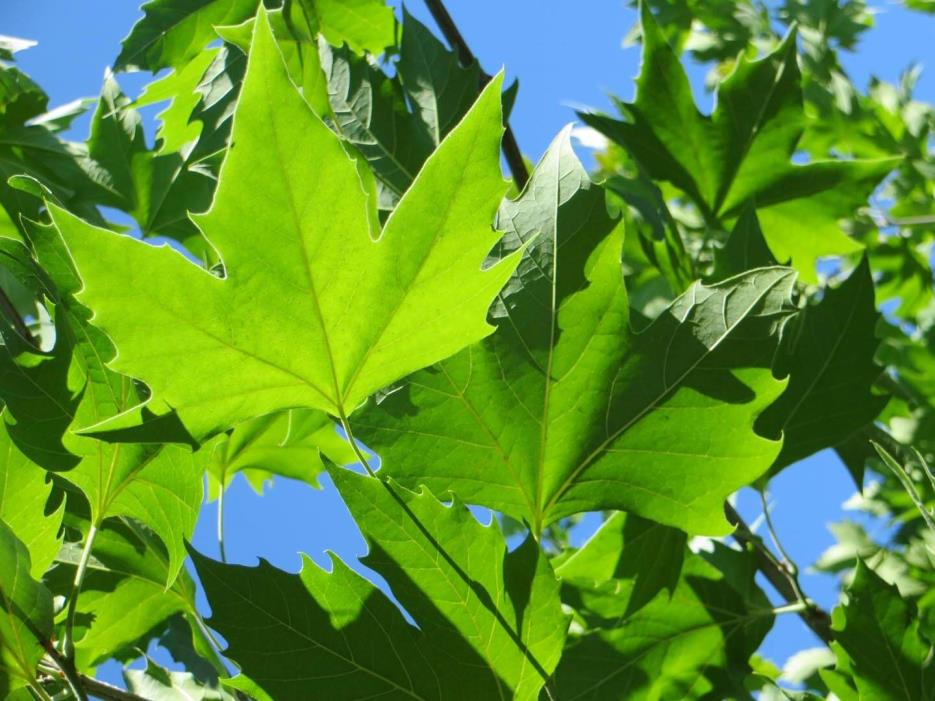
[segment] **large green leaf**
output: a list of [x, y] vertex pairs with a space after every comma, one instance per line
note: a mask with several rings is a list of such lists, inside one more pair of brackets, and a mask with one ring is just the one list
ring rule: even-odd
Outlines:
[[446, 507], [427, 492], [416, 494], [397, 485], [336, 468], [332, 477], [370, 545], [370, 552], [362, 562], [384, 576], [394, 596], [419, 627], [411, 627], [387, 597], [333, 556], [329, 573], [306, 558], [300, 575], [286, 574], [261, 561], [259, 568], [223, 565], [196, 554], [194, 558], [214, 614], [210, 622], [230, 643], [226, 653], [245, 675], [234, 679], [234, 684], [252, 690], [256, 684], [269, 698], [285, 701], [324, 694], [336, 698], [364, 698], [369, 695], [421, 699], [535, 699], [559, 660], [567, 622], [559, 605], [557, 582], [543, 555], [532, 540], [509, 554], [497, 526], [481, 526], [460, 502]]
[[256, 0], [151, 0], [142, 6], [144, 17], [139, 20], [122, 43], [122, 49], [114, 64], [115, 70], [147, 70], [155, 73], [164, 68], [181, 68], [193, 58], [216, 37], [214, 26], [239, 23], [253, 14], [257, 6]]
[[510, 280], [492, 312], [500, 328], [490, 339], [414, 377], [404, 387], [368, 409], [354, 424], [363, 440], [381, 455], [385, 470], [408, 487], [424, 484], [438, 494], [452, 491], [469, 503], [478, 503], [527, 522], [537, 532], [558, 518], [583, 511], [619, 508], [694, 532], [727, 533], [721, 502], [730, 493], [763, 473], [779, 451], [779, 444], [753, 434], [753, 420], [784, 388], [769, 372], [775, 332], [787, 316], [794, 273], [784, 268], [763, 268], [710, 287], [695, 284], [642, 333], [633, 333], [620, 263], [622, 233], [607, 215], [603, 191], [592, 183], [573, 154], [567, 132], [551, 146], [520, 199], [504, 204], [500, 214], [504, 250], [515, 250], [533, 239], [515, 276]]
[[[106, 522], [97, 535], [78, 603], [75, 629], [77, 662], [80, 668], [90, 670], [111, 657], [132, 659], [137, 656], [134, 647], [146, 647], [146, 636], [153, 634], [172, 614], [181, 614], [188, 620], [194, 633], [202, 637], [195, 605], [195, 583], [184, 570], [167, 589], [172, 565], [166, 549], [148, 529], [126, 519], [111, 519]], [[50, 585], [56, 593], [68, 596], [81, 553], [77, 543], [66, 544], [59, 555], [57, 568], [50, 577]], [[72, 520], [72, 524], [84, 530], [88, 525]]]
[[447, 356], [493, 331], [483, 318], [491, 300], [513, 271], [517, 257], [482, 270], [485, 257], [499, 237], [490, 227], [505, 186], [499, 171], [498, 148], [501, 133], [500, 78], [493, 81], [464, 120], [431, 157], [375, 241], [371, 234], [371, 210], [355, 164], [345, 153], [338, 137], [313, 113], [289, 80], [264, 14], [260, 15], [235, 120], [233, 147], [224, 164], [213, 208], [196, 221], [224, 259], [223, 279], [193, 265], [173, 250], [153, 247], [93, 227], [51, 205], [52, 217], [67, 241], [86, 287], [79, 297], [95, 311], [95, 322], [113, 338], [120, 350], [111, 366], [147, 382], [156, 397], [172, 406], [196, 438], [221, 430], [248, 418], [295, 406], [321, 409], [339, 416], [350, 412], [371, 393], [413, 371]]
[[644, 49], [635, 102], [618, 104], [626, 119], [621, 121], [597, 114], [581, 114], [586, 122], [625, 147], [653, 178], [668, 181], [689, 195], [708, 221], [718, 222], [735, 218], [746, 204], [755, 201], [767, 240], [778, 260], [791, 260], [806, 281], [816, 281], [815, 264], [819, 257], [860, 251], [860, 244], [846, 236], [838, 226], [838, 220], [850, 216], [863, 204], [884, 175], [897, 165], [898, 160], [826, 160], [796, 166], [791, 160], [803, 131], [802, 93], [793, 32], [774, 52], [755, 62], [742, 55], [731, 73], [718, 87], [715, 109], [710, 116], [700, 113], [694, 102], [688, 77], [652, 16], [648, 3], [643, 3], [641, 20]]
[[52, 632], [52, 598], [48, 590], [30, 576], [31, 567], [29, 553], [26, 547], [6, 524], [0, 519], [0, 698], [5, 698], [13, 691], [26, 685], [36, 678], [36, 666], [45, 652], [39, 640], [50, 641]]
[[873, 386], [884, 370], [873, 361], [878, 343], [874, 333], [878, 316], [874, 304], [873, 281], [868, 263], [866, 258], [839, 287], [827, 289], [819, 303], [808, 306], [799, 317], [787, 337], [785, 353], [780, 353], [777, 371], [789, 375], [789, 385], [781, 397], [760, 416], [757, 426], [766, 435], [783, 435], [783, 446], [774, 466], [777, 470], [822, 449], [834, 446], [874, 420], [886, 404], [888, 398], [872, 392]]
[[31, 353], [1, 358], [0, 392], [9, 405], [5, 416], [11, 438], [31, 459], [45, 467], [62, 470], [61, 476], [82, 490], [91, 506], [91, 523], [98, 528], [106, 518], [121, 515], [135, 517], [156, 531], [172, 555], [171, 580], [180, 568], [185, 557], [184, 540], [191, 537], [203, 495], [203, 455], [194, 455], [188, 446], [154, 443], [108, 443], [73, 433], [70, 429], [95, 424], [128, 411], [141, 402], [139, 391], [132, 379], [110, 370], [106, 364], [115, 354], [114, 347], [101, 331], [89, 323], [90, 312], [73, 298], [80, 284], [61, 237], [52, 226], [31, 225], [28, 233], [39, 261], [46, 267], [49, 300], [55, 304], [57, 341], [50, 358]]
[[[630, 517], [614, 514], [582, 549], [556, 570], [562, 581], [562, 600], [577, 612], [572, 634], [554, 678], [554, 698], [598, 701], [658, 699], [750, 698], [740, 684], [750, 670], [748, 662], [772, 624], [772, 609], [767, 599], [753, 584], [754, 569], [747, 553], [739, 553], [720, 546], [706, 559], [683, 548], [684, 560], [676, 569], [664, 559], [656, 563], [644, 556], [622, 568], [606, 569], [608, 544], [615, 543], [629, 550], [648, 534], [644, 527], [633, 531]], [[669, 580], [665, 587], [647, 593], [644, 582], [664, 577]]]
[[918, 621], [910, 603], [904, 600], [894, 585], [887, 584], [862, 561], [858, 561], [854, 578], [847, 592], [847, 602], [833, 611], [833, 620], [838, 669], [851, 676], [862, 701], [917, 701], [935, 697], [935, 665], [932, 661], [932, 645], [920, 634]]
[[62, 518], [63, 503], [50, 513], [46, 514], [52, 487], [47, 481], [47, 473], [17, 448], [9, 434], [8, 427], [5, 422], [0, 428], [0, 518], [25, 545], [30, 555], [32, 576], [38, 580], [52, 563], [61, 545], [59, 534]]

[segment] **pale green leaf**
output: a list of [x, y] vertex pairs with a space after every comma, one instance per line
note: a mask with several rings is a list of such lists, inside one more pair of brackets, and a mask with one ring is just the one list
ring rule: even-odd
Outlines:
[[371, 211], [354, 162], [345, 153], [338, 137], [322, 123], [290, 83], [264, 14], [260, 15], [235, 120], [233, 147], [225, 161], [213, 207], [196, 221], [224, 260], [225, 278], [198, 268], [170, 249], [154, 247], [93, 227], [50, 204], [53, 219], [67, 241], [86, 287], [78, 297], [95, 310], [95, 323], [112, 337], [120, 350], [111, 367], [147, 382], [156, 397], [172, 406], [196, 438], [217, 432], [248, 418], [295, 406], [321, 409], [338, 416], [350, 412], [371, 393], [413, 371], [458, 351], [494, 330], [483, 318], [491, 300], [511, 273], [517, 258], [482, 269], [486, 255], [499, 238], [490, 225], [505, 186], [499, 171], [500, 79], [494, 79], [462, 122], [430, 158], [376, 240], [371, 237]]
[[13, 691], [24, 686], [36, 678], [36, 666], [45, 652], [39, 640], [50, 641], [52, 633], [52, 599], [48, 590], [30, 576], [31, 565], [28, 549], [5, 523], [0, 519], [0, 698], [4, 698]]

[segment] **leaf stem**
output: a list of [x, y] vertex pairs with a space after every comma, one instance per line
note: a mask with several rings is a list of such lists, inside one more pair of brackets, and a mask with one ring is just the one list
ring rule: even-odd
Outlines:
[[778, 593], [791, 605], [806, 605], [798, 614], [809, 628], [826, 644], [830, 644], [834, 639], [830, 615], [809, 599], [800, 600], [796, 591], [789, 579], [788, 572], [759, 538], [754, 534], [733, 507], [725, 501], [724, 508], [727, 519], [735, 526], [734, 538], [739, 544], [752, 548], [757, 561], [757, 567]]
[[44, 641], [40, 641], [45, 649], [47, 654], [54, 664], [53, 671], [56, 671], [64, 680], [74, 696], [79, 701], [89, 701], [80, 676], [75, 668], [72, 659], [64, 658], [52, 644]]
[[[462, 64], [468, 66], [476, 60], [476, 56], [471, 50], [444, 4], [442, 0], [425, 0], [425, 4], [446, 40], [457, 53]], [[514, 133], [507, 119], [506, 121], [502, 147], [504, 156], [518, 190], [522, 190], [529, 179], [529, 173]], [[482, 88], [491, 80], [491, 76], [482, 70], [480, 78], [480, 88]]]
[[808, 606], [808, 600], [804, 593], [798, 578], [799, 570], [795, 563], [783, 546], [779, 538], [770, 514], [770, 509], [767, 498], [765, 487], [758, 490], [765, 521], [772, 541], [782, 558], [781, 564], [788, 574], [788, 578], [799, 602]]
[[[904, 468], [896, 459], [880, 445], [874, 441], [870, 442], [882, 460], [898, 478], [913, 503], [922, 516], [927, 526], [935, 533], [935, 518], [926, 506], [913, 481]], [[917, 458], [922, 464], [927, 475], [932, 479], [932, 473], [921, 455], [917, 453]]]
[[53, 701], [51, 696], [47, 693], [38, 680], [30, 680], [29, 684], [29, 688], [35, 697], [41, 701]]
[[226, 489], [226, 485], [222, 477], [218, 493], [217, 504], [217, 523], [216, 527], [220, 561], [227, 565], [227, 560], [224, 536], [224, 496]]
[[370, 477], [378, 478], [376, 474], [370, 467], [367, 457], [365, 456], [355, 440], [350, 424], [342, 408], [340, 411], [339, 420], [346, 435], [348, 441], [357, 458]]
[[89, 529], [76, 571], [68, 603], [63, 640], [63, 651], [67, 660], [74, 660], [74, 646], [73, 631], [77, 609], [77, 603], [86, 573], [98, 527], [93, 523]]

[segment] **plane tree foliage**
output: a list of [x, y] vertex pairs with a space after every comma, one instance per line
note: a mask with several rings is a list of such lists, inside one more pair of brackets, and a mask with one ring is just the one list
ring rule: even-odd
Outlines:
[[[935, 235], [935, 108], [912, 95], [921, 67], [909, 66], [898, 83], [854, 84], [840, 60], [873, 28], [873, 7], [861, 0], [642, 0], [626, 37], [643, 54], [634, 96], [614, 99], [612, 113], [581, 111], [542, 154], [520, 154], [509, 118], [518, 87], [484, 71], [438, 0], [426, 1], [437, 28], [376, 0], [150, 0], [118, 49], [98, 98], [51, 109], [47, 95], [15, 62], [29, 40], [0, 36], [0, 699], [300, 700], [305, 699], [824, 699], [885, 701], [935, 699], [935, 298], [931, 273]], [[261, 493], [270, 480], [298, 480], [337, 492], [368, 545], [360, 560], [303, 555], [299, 572], [226, 562], [223, 494], [241, 476]], [[827, 611], [808, 596], [767, 515], [770, 479], [821, 450], [837, 455], [814, 469], [846, 470], [856, 489], [852, 505], [889, 526], [885, 540], [853, 521], [832, 526], [837, 542], [813, 567], [840, 578], [840, 601]], [[757, 652], [780, 615], [812, 629], [816, 643], [781, 669]], [[197, 519], [217, 500], [219, 549], [206, 552], [191, 545]], [[744, 524], [731, 503], [743, 488], [763, 495], [765, 526]], [[120, 88], [127, 70], [154, 75], [138, 96]], [[599, 147], [585, 158], [574, 142], [583, 127]], [[91, 130], [75, 142], [73, 121], [88, 111]], [[708, 71], [700, 92], [685, 69], [692, 62]], [[123, 689], [96, 676], [122, 664]], [[160, 104], [154, 130], [148, 130], [140, 109]], [[907, 11], [932, 12], [929, 2], [907, 2]]]

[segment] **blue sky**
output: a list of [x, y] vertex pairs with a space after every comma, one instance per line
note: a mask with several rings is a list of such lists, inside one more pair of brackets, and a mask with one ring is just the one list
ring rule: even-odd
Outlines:
[[[488, 73], [505, 65], [509, 78], [520, 77], [520, 93], [511, 122], [523, 151], [535, 161], [562, 126], [574, 119], [574, 106], [609, 107], [608, 92], [630, 98], [639, 62], [639, 48], [622, 49], [621, 42], [637, 13], [618, 0], [449, 0], [449, 9]], [[120, 41], [140, 14], [133, 0], [84, 0], [75, 3], [56, 0], [1, 0], [0, 27], [2, 33], [37, 40], [39, 45], [18, 55], [18, 64], [49, 92], [52, 106], [98, 93], [105, 68], [117, 55]], [[227, 497], [227, 550], [230, 560], [251, 565], [259, 555], [285, 570], [297, 570], [300, 550], [325, 563], [324, 551], [329, 549], [351, 562], [365, 551], [364, 543], [330, 483], [321, 491], [281, 480], [260, 499], [239, 479]], [[852, 482], [832, 453], [827, 451], [788, 469], [772, 484], [773, 519], [787, 549], [803, 568], [834, 542], [826, 525], [845, 516], [840, 505], [855, 491]], [[866, 34], [857, 54], [844, 55], [845, 66], [859, 86], [865, 86], [871, 75], [893, 82], [912, 61], [929, 65], [917, 88], [918, 98], [935, 103], [935, 17], [909, 12], [894, 3], [870, 3], [879, 10], [876, 27]], [[782, 617], [764, 646], [762, 653], [780, 665], [791, 652], [819, 643], [795, 616]], [[830, 609], [836, 599], [836, 585], [830, 577], [808, 574], [802, 579], [806, 592]], [[206, 554], [217, 555], [213, 508], [206, 509], [195, 536], [195, 546]], [[131, 96], [137, 94], [149, 75], [120, 75], [120, 83]], [[695, 66], [691, 71], [703, 110], [708, 111], [711, 98], [701, 86], [705, 69]], [[759, 513], [758, 497], [744, 493], [740, 499], [740, 510], [752, 521]], [[406, 5], [420, 19], [433, 26], [422, 2], [414, 0]], [[70, 138], [85, 139], [89, 121], [86, 117], [75, 125]], [[112, 668], [105, 676], [116, 679]]]

